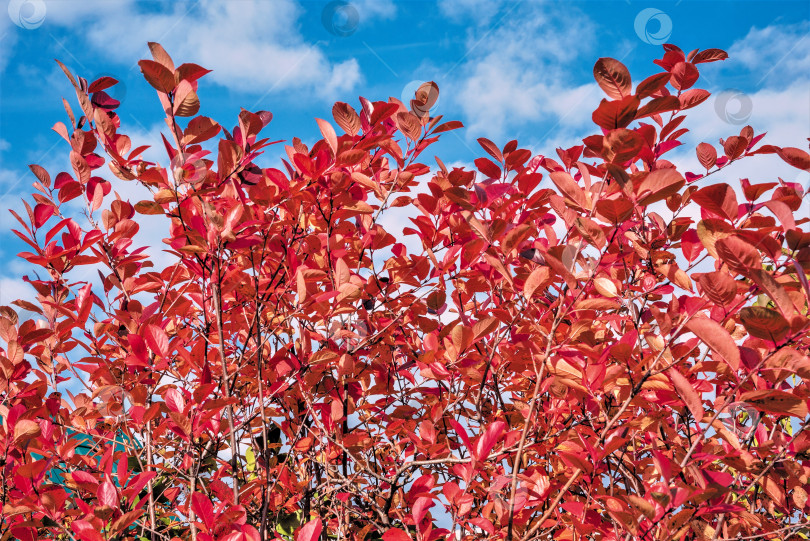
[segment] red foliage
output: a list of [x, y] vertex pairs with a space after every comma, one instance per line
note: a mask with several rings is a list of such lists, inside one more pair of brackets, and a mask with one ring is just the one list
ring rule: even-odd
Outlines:
[[[256, 540], [274, 537], [307, 541], [333, 536], [355, 539], [433, 540], [459, 536], [510, 539], [715, 539], [795, 533], [805, 520], [810, 472], [808, 318], [810, 251], [807, 217], [795, 215], [804, 196], [801, 186], [784, 182], [735, 186], [704, 180], [734, 161], [773, 152], [793, 166], [810, 170], [810, 155], [802, 149], [761, 146], [750, 126], [719, 143], [696, 148], [702, 171], [683, 174], [663, 157], [685, 132], [683, 112], [709, 97], [694, 85], [701, 63], [726, 59], [722, 50], [685, 53], [666, 44], [660, 72], [633, 86], [629, 71], [615, 59], [599, 59], [593, 73], [606, 95], [592, 116], [602, 130], [554, 159], [480, 138], [486, 156], [474, 161], [479, 172], [424, 164], [418, 159], [440, 133], [462, 126], [425, 113], [438, 90], [431, 82], [409, 103], [361, 100], [359, 112], [346, 103], [334, 104], [332, 123], [317, 119], [323, 138], [309, 148], [295, 137], [281, 168], [259, 166], [270, 113], [242, 111], [231, 132], [199, 113], [198, 80], [208, 71], [191, 63], [176, 67], [161, 46], [150, 44], [154, 59], [139, 63], [166, 112], [168, 167], [145, 161], [120, 129], [108, 76], [91, 83], [71, 75], [83, 116], [53, 128], [69, 142], [71, 170], [55, 177], [33, 164], [37, 192], [17, 235], [32, 248], [20, 256], [47, 272], [32, 280], [38, 303], [16, 302], [37, 317], [23, 322], [11, 307], [0, 308], [3, 538]], [[171, 265], [156, 269], [133, 238], [143, 220], [165, 220]], [[153, 198], [133, 204], [120, 198], [98, 170], [106, 163], [117, 178], [149, 187]], [[408, 246], [380, 221], [389, 208], [413, 207]], [[100, 283], [78, 280], [88, 268], [100, 269]], [[77, 201], [87, 208], [82, 220], [75, 211]]]

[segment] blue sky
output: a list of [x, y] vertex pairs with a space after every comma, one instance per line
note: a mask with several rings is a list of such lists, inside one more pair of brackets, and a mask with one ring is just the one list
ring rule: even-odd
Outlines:
[[[512, 139], [540, 154], [552, 154], [556, 146], [570, 147], [596, 131], [589, 116], [603, 96], [593, 80], [592, 67], [597, 57], [608, 56], [623, 60], [637, 81], [661, 70], [652, 63], [665, 41], [686, 49], [718, 47], [729, 51], [729, 61], [705, 65], [697, 87], [709, 89], [715, 95], [688, 116], [686, 144], [668, 156], [685, 170], [698, 170], [693, 145], [736, 134], [745, 123], [769, 134], [763, 143], [806, 148], [810, 125], [810, 1], [627, 1], [365, 0], [342, 2], [295, 0], [246, 0], [182, 2], [111, 0], [6, 0], [9, 15], [0, 12], [0, 197], [0, 305], [21, 294], [18, 283], [27, 266], [13, 256], [24, 248], [7, 230], [14, 224], [6, 208], [18, 208], [34, 179], [26, 164], [39, 163], [53, 175], [68, 170], [66, 144], [50, 129], [56, 121], [67, 121], [61, 102], [63, 95], [75, 108], [75, 93], [52, 59], [61, 59], [73, 72], [90, 80], [108, 74], [120, 80], [122, 131], [132, 136], [135, 144], [160, 144], [161, 109], [154, 91], [143, 79], [135, 62], [149, 56], [146, 41], [160, 41], [178, 64], [192, 61], [214, 71], [200, 82], [201, 112], [231, 128], [240, 108], [272, 111], [275, 118], [265, 133], [274, 140], [300, 137], [306, 142], [320, 137], [314, 117], [331, 119], [331, 104], [338, 99], [356, 105], [359, 94], [376, 101], [391, 96], [408, 99], [421, 81], [436, 80], [442, 92], [433, 113], [463, 121], [467, 128], [446, 134], [434, 151], [446, 164], [469, 164], [482, 153], [474, 139], [485, 136], [502, 145]], [[808, 175], [788, 167], [772, 156], [763, 156], [728, 171], [722, 180], [772, 181], [778, 176], [808, 185]], [[162, 238], [159, 226], [144, 226], [144, 243]], [[138, 192], [109, 175], [122, 195], [137, 198]], [[282, 148], [266, 154], [265, 166], [271, 166]], [[159, 146], [146, 157], [165, 162]]]

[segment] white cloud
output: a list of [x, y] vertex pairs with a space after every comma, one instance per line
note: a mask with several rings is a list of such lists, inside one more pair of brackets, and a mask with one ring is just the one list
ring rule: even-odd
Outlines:
[[[214, 71], [206, 79], [232, 89], [259, 95], [272, 92], [305, 91], [322, 99], [333, 100], [340, 94], [352, 89], [363, 80], [358, 62], [353, 58], [341, 61], [330, 60], [327, 55], [328, 45], [327, 41], [309, 42], [301, 35], [299, 19], [304, 9], [294, 0], [248, 0], [229, 2], [210, 0], [188, 3], [160, 3], [159, 8], [130, 0], [115, 1], [88, 0], [80, 3], [63, 1], [49, 2], [45, 25], [60, 26], [76, 32], [77, 37], [64, 40], [68, 49], [84, 39], [106, 59], [133, 66], [140, 58], [150, 58], [146, 43], [151, 40], [161, 43], [178, 63], [194, 62]], [[360, 25], [376, 18], [392, 18], [397, 9], [391, 0], [358, 0], [353, 3], [358, 12]], [[7, 18], [0, 26], [0, 36], [7, 25]], [[14, 37], [13, 28], [4, 41]], [[0, 55], [0, 69], [6, 55]], [[13, 43], [3, 43], [7, 51]], [[82, 58], [72, 58], [73, 62], [83, 62]], [[329, 36], [324, 28], [324, 40]]]
[[[576, 16], [577, 25], [569, 24], [573, 15], [552, 5], [528, 3], [515, 8], [507, 4], [499, 15], [498, 24], [471, 30], [467, 40], [464, 64], [454, 71], [448, 83], [450, 93], [466, 118], [467, 134], [471, 137], [486, 136], [496, 140], [504, 136], [508, 129], [541, 122], [553, 123], [557, 132], [590, 122], [590, 112], [581, 105], [584, 100], [597, 101], [597, 95], [592, 93], [595, 85], [575, 83], [573, 68], [583, 53], [587, 54], [594, 46], [595, 26], [584, 14]], [[444, 2], [439, 6], [447, 14], [472, 12], [480, 6], [469, 0]]]
[[803, 21], [798, 23], [773, 25], [762, 28], [752, 28], [744, 38], [736, 42], [728, 49], [729, 60], [723, 63], [726, 70], [738, 70], [742, 67], [752, 72], [755, 81], [770, 86], [774, 86], [800, 78], [807, 78], [810, 71], [810, 21]]
[[17, 41], [17, 33], [18, 28], [12, 24], [10, 20], [5, 14], [0, 12], [0, 74], [4, 71], [12, 54]]
[[378, 17], [384, 19], [392, 19], [396, 14], [396, 6], [392, 0], [353, 0], [351, 3], [356, 7], [361, 18], [360, 19]]
[[498, 11], [503, 3], [501, 0], [438, 0], [438, 6], [441, 14], [449, 18], [454, 21], [459, 21], [467, 19], [471, 19], [479, 24], [486, 24]]

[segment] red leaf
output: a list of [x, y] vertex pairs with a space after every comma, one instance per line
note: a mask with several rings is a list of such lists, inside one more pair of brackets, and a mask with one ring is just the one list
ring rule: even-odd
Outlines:
[[476, 167], [485, 175], [489, 178], [499, 179], [502, 174], [501, 168], [493, 162], [487, 158], [482, 157], [474, 160]]
[[629, 96], [617, 101], [610, 101], [603, 99], [598, 107], [592, 115], [593, 121], [599, 126], [608, 130], [627, 127], [634, 118], [639, 107], [640, 101], [638, 97], [634, 96]]
[[432, 134], [436, 134], [454, 130], [459, 129], [464, 127], [462, 121], [449, 121], [441, 124], [436, 127], [432, 132]]
[[725, 155], [732, 160], [739, 158], [745, 151], [747, 147], [747, 141], [745, 138], [738, 136], [731, 136], [725, 140], [723, 144]]
[[605, 93], [612, 99], [621, 99], [631, 94], [632, 88], [630, 73], [624, 64], [617, 60], [612, 58], [599, 58], [595, 64], [593, 70], [595, 80]]
[[675, 367], [671, 367], [667, 370], [667, 374], [681, 398], [684, 402], [694, 417], [696, 421], [700, 421], [703, 417], [704, 410], [700, 396], [686, 377], [679, 372]]
[[488, 426], [484, 433], [479, 437], [474, 450], [473, 455], [476, 460], [483, 461], [487, 458], [495, 443], [501, 438], [507, 427], [506, 423], [502, 421], [496, 421]]
[[149, 324], [144, 330], [144, 339], [151, 350], [156, 354], [162, 357], [166, 357], [169, 352], [169, 342], [168, 337], [165, 331], [155, 325]]
[[697, 157], [702, 166], [708, 171], [712, 167], [714, 166], [717, 160], [717, 153], [715, 148], [711, 145], [707, 143], [699, 143], [696, 149]]
[[769, 308], [758, 306], [754, 306], [741, 309], [739, 314], [741, 322], [749, 334], [757, 338], [770, 341], [777, 342], [781, 341], [786, 335], [790, 328], [788, 321], [778, 312]]
[[317, 541], [322, 531], [322, 522], [320, 518], [316, 518], [306, 523], [298, 532], [296, 536], [296, 541]]
[[698, 236], [697, 232], [693, 229], [689, 229], [681, 236], [681, 248], [686, 258], [690, 263], [696, 259], [704, 249], [704, 247]]
[[96, 92], [105, 90], [113, 86], [118, 83], [118, 80], [108, 76], [103, 76], [98, 79], [89, 85], [88, 89], [88, 93], [92, 94]]
[[713, 351], [725, 360], [734, 371], [738, 370], [740, 365], [740, 353], [738, 347], [727, 330], [718, 323], [703, 316], [695, 316], [690, 319], [685, 328], [694, 334], [699, 338]]
[[703, 63], [724, 60], [728, 58], [728, 54], [724, 51], [720, 49], [715, 48], [711, 48], [697, 53], [691, 60], [693, 64]]
[[670, 81], [673, 87], [679, 90], [685, 90], [693, 86], [699, 77], [699, 72], [693, 63], [687, 62], [678, 62], [670, 71], [672, 76]]
[[730, 236], [718, 240], [715, 244], [715, 249], [720, 259], [727, 264], [730, 269], [740, 274], [746, 275], [749, 268], [761, 268], [761, 257], [759, 251], [747, 242], [735, 236]]
[[175, 388], [171, 388], [166, 391], [164, 398], [165, 401], [170, 410], [175, 412], [182, 413], [184, 412], [186, 404], [185, 400], [180, 392]]
[[407, 533], [402, 530], [398, 528], [389, 528], [382, 536], [383, 541], [412, 541], [412, 539]]
[[696, 106], [708, 99], [711, 93], [703, 89], [691, 89], [682, 93], [678, 98], [681, 104], [680, 109], [685, 110]]
[[97, 493], [97, 497], [99, 502], [114, 509], [118, 509], [119, 501], [117, 491], [114, 485], [110, 481], [105, 481], [98, 486]]
[[491, 141], [485, 138], [479, 138], [477, 140], [480, 146], [497, 161], [503, 162], [503, 156], [501, 152], [495, 144]]
[[641, 205], [649, 205], [657, 201], [665, 199], [671, 195], [678, 192], [685, 183], [685, 179], [677, 170], [670, 168], [658, 169], [648, 174], [639, 185], [636, 191], [639, 198], [638, 203]]
[[426, 514], [428, 509], [435, 505], [432, 498], [424, 496], [418, 498], [414, 504], [412, 510], [412, 514], [414, 521], [414, 523], [418, 525], [422, 520]]
[[635, 116], [635, 119], [639, 119], [664, 112], [680, 110], [681, 104], [677, 97], [673, 96], [662, 96], [664, 97], [655, 98], [639, 108]]
[[788, 164], [801, 170], [810, 171], [810, 154], [803, 150], [792, 147], [785, 147], [777, 150], [777, 154]]
[[713, 271], [715, 272], [698, 274], [693, 275], [697, 280], [706, 296], [713, 302], [719, 306], [724, 307], [730, 305], [737, 295], [737, 282], [725, 271]]
[[198, 492], [194, 492], [191, 497], [191, 505], [192, 509], [199, 519], [205, 524], [207, 531], [211, 531], [214, 525], [214, 511], [212, 503], [208, 497]]
[[738, 204], [734, 190], [727, 184], [723, 183], [709, 186], [703, 188], [694, 193], [690, 198], [702, 207], [731, 221], [735, 221], [738, 216]]
[[471, 454], [473, 454], [473, 447], [466, 431], [461, 424], [454, 420], [449, 421], [450, 424], [461, 438], [465, 445], [467, 447]]
[[55, 209], [52, 205], [39, 203], [40, 204], [35, 205], [34, 212], [34, 226], [37, 228], [41, 228], [54, 213]]
[[173, 91], [175, 87], [174, 73], [161, 63], [149, 60], [140, 60], [138, 63], [145, 78], [149, 84], [159, 91], [167, 94]]
[[668, 72], [663, 72], [661, 73], [655, 74], [645, 79], [637, 85], [636, 92], [638, 98], [642, 99], [651, 96], [666, 86], [671, 76]]

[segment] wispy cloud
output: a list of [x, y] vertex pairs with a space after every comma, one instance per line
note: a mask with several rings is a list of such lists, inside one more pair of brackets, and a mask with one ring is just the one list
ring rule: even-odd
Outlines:
[[[510, 129], [540, 122], [554, 124], [559, 130], [579, 126], [590, 120], [580, 102], [590, 94], [594, 85], [577, 82], [571, 68], [581, 56], [594, 47], [595, 24], [583, 14], [576, 15], [577, 25], [569, 25], [571, 14], [538, 2], [526, 2], [520, 5], [507, 3], [491, 14], [483, 8], [488, 24], [479, 26], [469, 32], [466, 42], [466, 53], [463, 63], [453, 70], [448, 82], [453, 99], [463, 113], [469, 134], [500, 138]], [[445, 12], [462, 14], [480, 7], [471, 0], [441, 3]]]
[[[329, 39], [338, 39], [324, 29], [321, 41], [306, 40], [301, 31], [302, 6], [294, 0], [245, 0], [234, 2], [203, 0], [198, 2], [144, 3], [125, 0], [115, 2], [88, 0], [84, 2], [48, 2], [47, 24], [50, 28], [59, 27], [66, 31], [64, 38], [60, 32], [59, 38], [65, 49], [78, 51], [89, 45], [104, 58], [132, 68], [140, 58], [148, 57], [146, 41], [159, 41], [175, 58], [197, 63], [213, 71], [207, 79], [236, 91], [262, 95], [268, 92], [303, 91], [320, 98], [328, 100], [356, 87], [363, 79], [358, 62], [353, 57], [336, 62], [328, 57]], [[391, 0], [379, 2], [360, 0], [352, 4], [361, 15], [361, 23], [374, 18], [390, 18], [397, 12]]]

